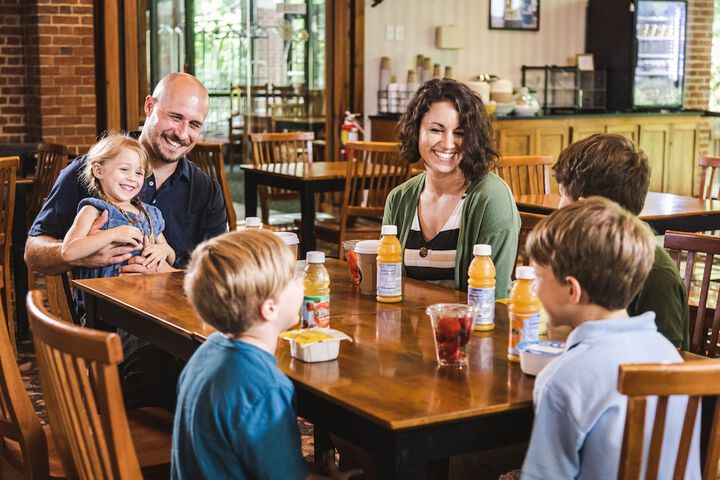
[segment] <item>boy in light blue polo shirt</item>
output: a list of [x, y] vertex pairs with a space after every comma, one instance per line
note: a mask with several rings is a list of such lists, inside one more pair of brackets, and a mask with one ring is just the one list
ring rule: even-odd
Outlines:
[[[630, 318], [627, 307], [643, 285], [654, 260], [654, 237], [648, 226], [613, 202], [601, 197], [590, 197], [559, 210], [537, 225], [528, 237], [526, 250], [537, 275], [536, 290], [553, 326], [567, 325], [574, 328], [567, 340], [565, 353], [548, 365], [537, 377], [534, 390], [535, 419], [530, 443], [521, 474], [521, 479], [608, 479], [617, 477], [624, 427], [627, 399], [617, 391], [618, 367], [626, 363], [674, 363], [683, 361], [675, 347], [657, 331], [652, 311]], [[671, 398], [668, 406], [659, 478], [671, 478], [687, 402], [686, 397]], [[695, 428], [685, 479], [700, 478], [698, 427]], [[648, 418], [654, 418], [654, 402], [648, 401]], [[644, 441], [648, 444], [652, 429], [646, 428]]]

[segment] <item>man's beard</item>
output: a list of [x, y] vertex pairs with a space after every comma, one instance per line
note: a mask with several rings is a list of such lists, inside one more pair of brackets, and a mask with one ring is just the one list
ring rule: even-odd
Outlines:
[[168, 163], [175, 163], [187, 153], [187, 150], [175, 158], [168, 157], [162, 153], [161, 143], [165, 139], [167, 139], [186, 148], [190, 145], [190, 142], [180, 140], [176, 135], [172, 135], [161, 133], [160, 138], [157, 144], [153, 144], [153, 151], [157, 159], [163, 162]]

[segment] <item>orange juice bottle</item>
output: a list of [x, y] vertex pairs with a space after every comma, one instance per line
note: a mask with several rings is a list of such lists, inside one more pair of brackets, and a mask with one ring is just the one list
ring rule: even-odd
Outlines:
[[330, 305], [330, 278], [325, 266], [325, 256], [324, 252], [316, 251], [309, 251], [306, 256], [307, 264], [304, 273], [304, 295], [302, 309], [302, 328], [319, 327], [325, 328], [329, 327]]
[[261, 229], [262, 227], [262, 223], [260, 218], [256, 217], [246, 217], [245, 222], [245, 230]]
[[509, 314], [510, 330], [508, 348], [508, 359], [515, 362], [519, 361], [519, 353], [516, 346], [521, 342], [538, 340], [541, 304], [535, 293], [533, 284], [535, 277], [534, 268], [527, 266], [519, 266], [516, 270], [516, 280], [513, 284], [510, 295]]
[[479, 331], [489, 331], [494, 329], [495, 291], [495, 268], [491, 258], [491, 246], [486, 244], [475, 244], [473, 250], [474, 258], [469, 267], [468, 274], [468, 304], [477, 305], [481, 308], [481, 313], [474, 319], [474, 330]]
[[378, 250], [377, 261], [377, 292], [376, 301], [384, 303], [394, 303], [402, 301], [402, 248], [397, 237], [397, 227], [394, 225], [383, 225], [381, 231], [382, 236]]

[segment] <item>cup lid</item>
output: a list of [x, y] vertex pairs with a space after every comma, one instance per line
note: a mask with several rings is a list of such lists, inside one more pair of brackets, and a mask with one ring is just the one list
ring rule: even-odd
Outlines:
[[359, 254], [377, 254], [380, 244], [380, 240], [364, 240], [358, 242], [355, 246], [355, 252]]
[[325, 253], [321, 251], [308, 251], [306, 255], [306, 259], [308, 263], [319, 264], [324, 263], [325, 261]]
[[381, 235], [385, 236], [386, 235], [397, 235], [397, 226], [395, 225], [383, 225], [381, 229]]
[[475, 244], [473, 250], [473, 255], [478, 256], [490, 256], [492, 251], [492, 249], [491, 245], [487, 244]]
[[533, 267], [529, 266], [518, 266], [516, 269], [516, 279], [521, 279], [534, 280], [536, 277], [536, 275]]
[[299, 245], [299, 238], [296, 233], [290, 232], [273, 232], [273, 234], [281, 238], [286, 245]]
[[246, 227], [261, 227], [262, 225], [261, 219], [257, 217], [246, 217], [245, 222]]

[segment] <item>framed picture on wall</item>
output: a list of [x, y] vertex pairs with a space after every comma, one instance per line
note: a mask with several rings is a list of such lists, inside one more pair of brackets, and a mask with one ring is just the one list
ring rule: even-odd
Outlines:
[[489, 29], [495, 29], [508, 30], [535, 31], [539, 31], [539, 18], [540, 0], [490, 0]]

